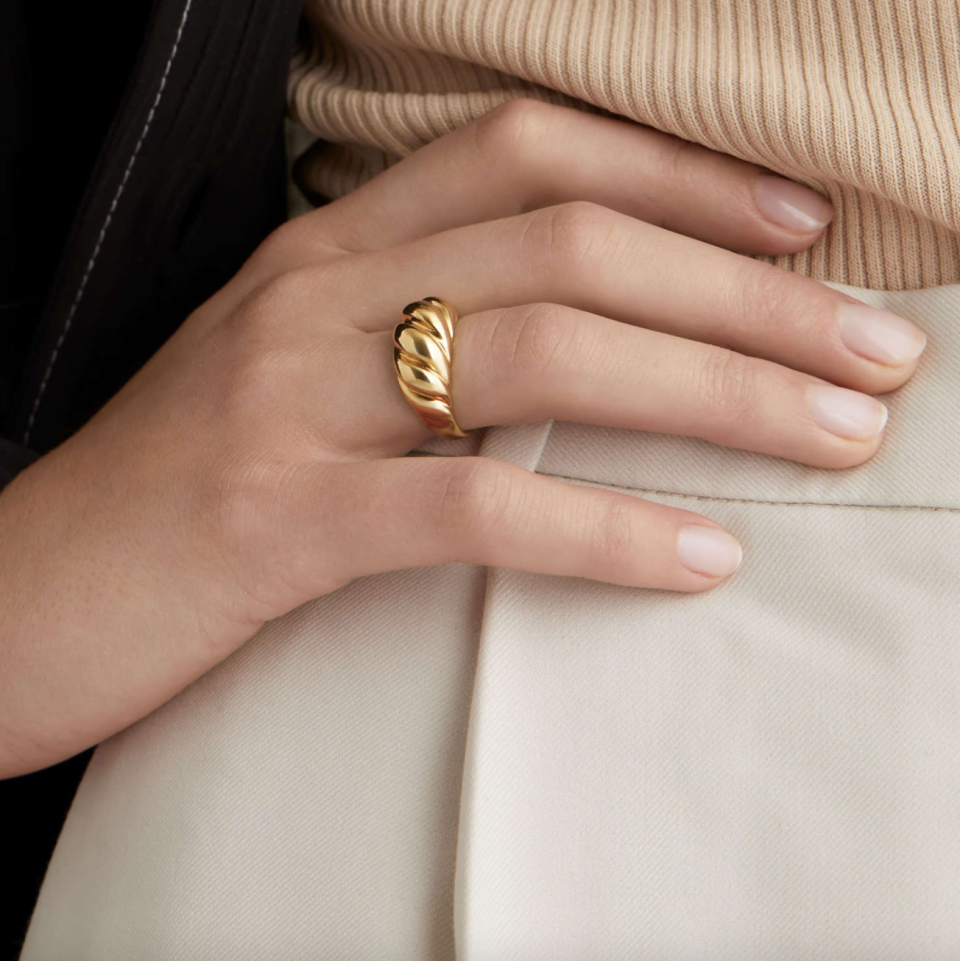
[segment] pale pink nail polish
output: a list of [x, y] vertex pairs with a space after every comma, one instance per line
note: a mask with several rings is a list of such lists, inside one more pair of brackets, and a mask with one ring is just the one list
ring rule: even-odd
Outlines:
[[727, 576], [738, 568], [742, 559], [742, 548], [735, 538], [724, 531], [700, 525], [686, 525], [680, 528], [677, 545], [678, 557], [683, 566], [697, 573], [715, 576]]
[[898, 366], [913, 360], [922, 353], [926, 345], [926, 336], [921, 330], [909, 321], [892, 313], [865, 305], [844, 303], [840, 305], [838, 313], [840, 335], [846, 347], [853, 352], [867, 359], [887, 365]]
[[855, 391], [830, 385], [812, 384], [807, 389], [807, 401], [813, 419], [822, 428], [845, 439], [868, 440], [880, 432], [886, 425], [888, 413], [887, 407], [873, 397]]
[[806, 233], [821, 229], [829, 223], [833, 216], [833, 207], [827, 199], [809, 188], [778, 176], [763, 175], [755, 183], [755, 197], [759, 208], [768, 219], [780, 226], [795, 231]]

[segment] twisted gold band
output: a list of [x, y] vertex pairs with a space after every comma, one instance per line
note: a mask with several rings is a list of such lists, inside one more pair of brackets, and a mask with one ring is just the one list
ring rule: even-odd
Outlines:
[[450, 438], [465, 437], [469, 432], [459, 428], [453, 413], [450, 394], [451, 388], [452, 348], [457, 312], [453, 306], [436, 297], [428, 297], [408, 305], [403, 312], [405, 320], [394, 329], [394, 362], [401, 390], [413, 409], [424, 423], [440, 436]]

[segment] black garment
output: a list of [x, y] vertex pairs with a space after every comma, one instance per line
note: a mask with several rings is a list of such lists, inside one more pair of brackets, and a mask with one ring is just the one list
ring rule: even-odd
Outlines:
[[[282, 132], [286, 77], [300, 10], [299, 0], [160, 0], [109, 5], [47, 5], [28, 0], [7, 0], [0, 8], [0, 272], [0, 486], [82, 426], [167, 339], [190, 312], [223, 285], [269, 231], [285, 219], [285, 163]], [[0, 783], [1, 863], [8, 893], [0, 903], [0, 958], [16, 959], [48, 860], [90, 751], [46, 770]]]

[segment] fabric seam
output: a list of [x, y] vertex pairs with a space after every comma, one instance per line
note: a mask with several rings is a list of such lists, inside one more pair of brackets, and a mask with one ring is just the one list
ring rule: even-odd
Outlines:
[[30, 414], [23, 438], [24, 445], [29, 444], [30, 436], [43, 395], [62, 346], [71, 327], [85, 289], [96, 263], [105, 237], [136, 160], [161, 100], [171, 68], [177, 53], [193, 0], [187, 0], [169, 56], [155, 97], [138, 140], [135, 145], [98, 236], [97, 241], [72, 303], [61, 333], [53, 349]]
[[552, 418], [549, 423], [538, 454], [536, 462], [533, 467], [533, 471], [538, 472], [539, 465], [545, 451], [554, 427], [556, 420]]
[[638, 493], [680, 497], [690, 499], [731, 503], [738, 503], [780, 506], [803, 506], [856, 509], [903, 510], [960, 512], [959, 507], [918, 505], [892, 505], [821, 502], [800, 502], [707, 496], [655, 489], [636, 488], [625, 485], [610, 484], [600, 481], [577, 477], [541, 472], [541, 476], [567, 481], [610, 487]]
[[[457, 832], [454, 856], [453, 907], [451, 921], [455, 953], [458, 957], [465, 949], [462, 937], [458, 937], [468, 923], [464, 917], [466, 909], [465, 903], [466, 899], [458, 900], [458, 894], [466, 882], [460, 875], [463, 868], [464, 855], [468, 840], [465, 835], [470, 827], [465, 823], [464, 810], [469, 801], [464, 795], [464, 788], [467, 778], [467, 765], [475, 735], [476, 715], [477, 685], [481, 673], [484, 654], [484, 637], [487, 630], [487, 619], [491, 604], [491, 595], [494, 588], [492, 581], [492, 568], [484, 566], [484, 580], [480, 622], [478, 626], [473, 677], [470, 693], [463, 753], [460, 766], [460, 788], [457, 806]], [[551, 418], [544, 432], [532, 471], [536, 472], [556, 420]]]

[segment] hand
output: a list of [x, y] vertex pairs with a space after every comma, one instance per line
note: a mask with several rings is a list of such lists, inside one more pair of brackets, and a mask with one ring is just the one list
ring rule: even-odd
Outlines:
[[483, 457], [402, 457], [430, 435], [400, 394], [392, 364], [392, 333], [404, 304], [431, 294], [460, 309], [452, 383], [455, 413], [464, 429], [553, 418], [687, 435], [833, 469], [860, 464], [879, 448], [886, 408], [867, 394], [893, 390], [912, 375], [924, 338], [914, 327], [803, 277], [733, 252], [785, 253], [809, 246], [830, 216], [829, 204], [812, 192], [753, 166], [637, 125], [535, 102], [513, 101], [415, 153], [350, 195], [280, 228], [262, 244], [234, 280], [191, 315], [165, 346], [83, 429], [18, 477], [0, 497], [0, 731], [0, 774], [20, 773], [71, 755], [145, 715], [237, 648], [268, 620], [360, 576], [393, 569], [460, 561], [688, 592], [709, 589], [736, 567], [737, 542], [707, 517], [634, 497], [566, 483]]

